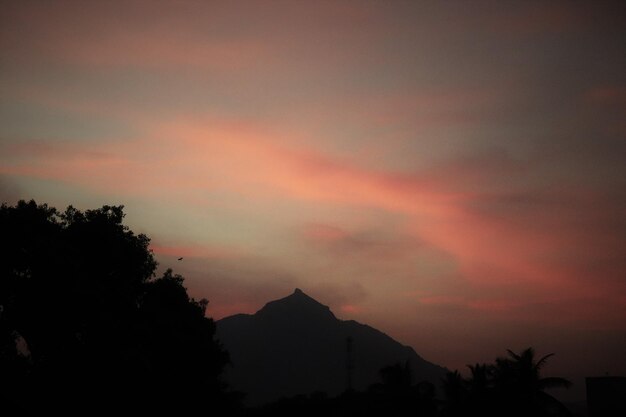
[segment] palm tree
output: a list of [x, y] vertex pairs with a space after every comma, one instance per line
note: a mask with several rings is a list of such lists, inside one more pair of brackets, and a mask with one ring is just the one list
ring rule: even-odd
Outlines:
[[470, 391], [472, 392], [481, 393], [487, 391], [491, 384], [491, 377], [493, 373], [493, 366], [485, 364], [480, 364], [478, 363], [474, 365], [467, 365], [471, 372], [471, 376], [468, 382]]
[[468, 410], [470, 415], [477, 415], [490, 416], [493, 410], [493, 403], [492, 399], [493, 385], [492, 381], [493, 371], [493, 365], [483, 364], [478, 363], [474, 365], [467, 365], [471, 372], [471, 375], [467, 382], [468, 390]]
[[383, 381], [384, 386], [395, 390], [404, 389], [402, 390], [410, 389], [412, 384], [412, 374], [409, 361], [406, 361], [404, 365], [399, 362], [393, 365], [386, 366], [379, 371], [380, 376]]
[[553, 397], [546, 393], [546, 389], [559, 387], [570, 388], [571, 382], [563, 378], [557, 377], [541, 377], [541, 369], [554, 354], [545, 355], [538, 360], [535, 359], [535, 352], [533, 348], [528, 348], [518, 354], [508, 349], [509, 358], [497, 358], [493, 373], [494, 390], [501, 404], [506, 404], [512, 407], [510, 415], [569, 415], [567, 409]]
[[442, 415], [448, 417], [459, 416], [463, 414], [466, 405], [468, 392], [467, 391], [467, 383], [458, 371], [456, 370], [453, 372], [448, 372], [442, 381], [442, 385], [444, 397], [444, 402], [442, 411]]

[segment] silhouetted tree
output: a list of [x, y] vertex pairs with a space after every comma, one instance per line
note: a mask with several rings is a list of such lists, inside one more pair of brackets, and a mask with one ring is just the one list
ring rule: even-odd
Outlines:
[[472, 365], [467, 365], [471, 373], [470, 378], [466, 381], [467, 389], [467, 409], [470, 415], [474, 414], [489, 415], [493, 415], [494, 411], [494, 406], [490, 397], [493, 389], [493, 383], [492, 379], [493, 373], [493, 366], [486, 364], [478, 364]]
[[[20, 201], [16, 206], [1, 205], [0, 213], [0, 364], [3, 368], [0, 390], [16, 407], [35, 413], [58, 411], [71, 414], [90, 414], [94, 410], [120, 413], [121, 408], [136, 412], [210, 410], [223, 405], [223, 388], [219, 377], [228, 356], [214, 339], [215, 323], [205, 316], [206, 301], [197, 301], [188, 297], [182, 278], [169, 270], [160, 278], [155, 277], [156, 263], [150, 250], [148, 236], [134, 234], [123, 222], [123, 206], [108, 206], [82, 212], [70, 206], [65, 212], [33, 202]], [[4, 375], [9, 370], [10, 380]]]
[[463, 413], [467, 407], [467, 398], [468, 394], [467, 389], [466, 382], [457, 370], [447, 373], [442, 383], [444, 402], [442, 410], [442, 415], [447, 416], [455, 416], [464, 415]]
[[442, 410], [442, 416], [472, 416], [476, 415], [485, 416], [566, 416], [570, 414], [564, 406], [551, 396], [543, 391], [548, 388], [559, 387], [570, 387], [570, 382], [562, 378], [555, 377], [545, 378], [540, 376], [540, 371], [552, 354], [547, 355], [536, 361], [534, 350], [529, 348], [518, 354], [508, 350], [509, 357], [497, 358], [494, 365], [482, 364], [468, 365], [471, 372], [470, 378], [466, 380], [456, 371], [448, 373], [443, 383], [444, 399]]
[[534, 349], [528, 348], [518, 354], [508, 349], [509, 357], [497, 358], [493, 371], [493, 381], [495, 393], [503, 404], [510, 406], [509, 415], [517, 415], [521, 416], [530, 415], [540, 416], [545, 415], [569, 415], [567, 409], [554, 398], [544, 391], [549, 388], [563, 387], [567, 388], [572, 384], [568, 380], [558, 377], [541, 377], [540, 373], [541, 369], [553, 354], [546, 355], [537, 360]]
[[432, 384], [424, 381], [414, 385], [410, 362], [406, 360], [405, 364], [397, 363], [384, 367], [379, 372], [382, 382], [370, 386], [368, 394], [368, 405], [365, 415], [406, 416], [433, 416], [436, 410], [435, 399], [435, 390]]
[[383, 386], [390, 390], [406, 390], [411, 388], [412, 382], [412, 375], [410, 367], [410, 364], [407, 360], [404, 365], [398, 363], [384, 367], [379, 372], [383, 382]]

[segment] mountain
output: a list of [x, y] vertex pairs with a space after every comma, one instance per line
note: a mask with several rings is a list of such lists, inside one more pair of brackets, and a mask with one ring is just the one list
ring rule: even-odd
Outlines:
[[[226, 372], [226, 379], [234, 389], [247, 393], [246, 402], [250, 405], [262, 404], [279, 398], [322, 391], [332, 396], [341, 393], [347, 388], [350, 378], [353, 389], [362, 390], [379, 381], [379, 370], [386, 366], [409, 361], [415, 383], [426, 380], [438, 386], [447, 370], [421, 358], [411, 347], [403, 345], [376, 329], [352, 320], [338, 320], [328, 307], [311, 298], [298, 288], [291, 295], [268, 303], [254, 315], [239, 314], [217, 321], [217, 336], [231, 355], [232, 366]], [[348, 357], [353, 369], [348, 377]], [[351, 347], [348, 355], [348, 343]]]

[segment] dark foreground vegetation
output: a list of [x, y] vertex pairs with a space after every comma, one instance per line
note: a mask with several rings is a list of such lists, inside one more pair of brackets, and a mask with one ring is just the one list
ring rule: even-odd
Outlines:
[[549, 388], [570, 386], [569, 382], [561, 378], [542, 378], [539, 371], [551, 354], [538, 359], [530, 347], [519, 354], [509, 351], [509, 357], [497, 358], [494, 364], [479, 364], [469, 367], [472, 375], [465, 380], [457, 371], [448, 373], [440, 388], [441, 395], [438, 399], [436, 387], [428, 382], [412, 383], [413, 379], [408, 364], [397, 364], [381, 369], [381, 382], [373, 385], [365, 392], [347, 392], [336, 398], [328, 398], [322, 393], [285, 399], [255, 410], [254, 416], [296, 415], [311, 416], [442, 416], [446, 417], [463, 416], [569, 416], [569, 412], [563, 405], [543, 390]]
[[168, 271], [161, 277], [155, 277], [156, 263], [148, 247], [149, 239], [143, 234], [136, 235], [123, 224], [123, 208], [107, 206], [83, 212], [70, 207], [64, 212], [33, 202], [20, 201], [14, 208], [4, 205], [0, 208], [0, 402], [3, 408], [0, 415], [77, 415], [166, 412], [185, 414], [198, 410], [228, 411], [231, 403], [219, 378], [228, 356], [214, 339], [215, 327], [213, 320], [205, 317], [206, 300], [191, 300], [183, 286], [183, 278]]
[[183, 278], [169, 270], [159, 277], [155, 275], [157, 265], [149, 248], [149, 239], [143, 234], [136, 235], [123, 224], [123, 207], [109, 206], [83, 212], [70, 207], [64, 212], [33, 202], [20, 201], [16, 206], [1, 205], [0, 214], [0, 415], [116, 415], [137, 414], [276, 416], [563, 416], [569, 414], [563, 406], [545, 392], [546, 388], [570, 385], [562, 378], [542, 378], [540, 372], [550, 355], [537, 359], [532, 349], [499, 358], [492, 364], [470, 365], [471, 376], [465, 380], [458, 372], [449, 373], [439, 388], [428, 382], [415, 381], [407, 364], [395, 364], [380, 370], [381, 382], [373, 385], [365, 392], [348, 391], [334, 399], [320, 393], [286, 399], [255, 409], [242, 408], [242, 394], [230, 392], [220, 378], [229, 357], [214, 337], [215, 323], [204, 315], [207, 301], [190, 299], [183, 284]]

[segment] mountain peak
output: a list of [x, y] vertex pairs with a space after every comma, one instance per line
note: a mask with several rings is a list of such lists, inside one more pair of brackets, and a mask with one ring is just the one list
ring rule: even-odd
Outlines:
[[217, 322], [217, 336], [231, 355], [233, 365], [228, 371], [226, 378], [236, 390], [248, 393], [246, 400], [249, 405], [257, 405], [280, 398], [320, 391], [325, 391], [331, 396], [339, 395], [346, 387], [346, 348], [348, 337], [355, 347], [352, 351], [354, 367], [352, 375], [355, 389], [363, 390], [380, 379], [379, 369], [394, 363], [409, 363], [417, 381], [427, 380], [436, 385], [445, 376], [446, 370], [421, 358], [412, 348], [405, 346], [372, 327], [352, 321], [343, 321], [336, 318], [328, 308], [297, 288], [284, 298], [269, 302], [254, 315], [238, 315], [225, 318]]
[[269, 302], [259, 311], [255, 315], [263, 317], [266, 316], [270, 317], [281, 316], [288, 321], [303, 319], [314, 320], [337, 319], [329, 308], [306, 294], [300, 288], [295, 288], [294, 292], [288, 296], [280, 299]]

